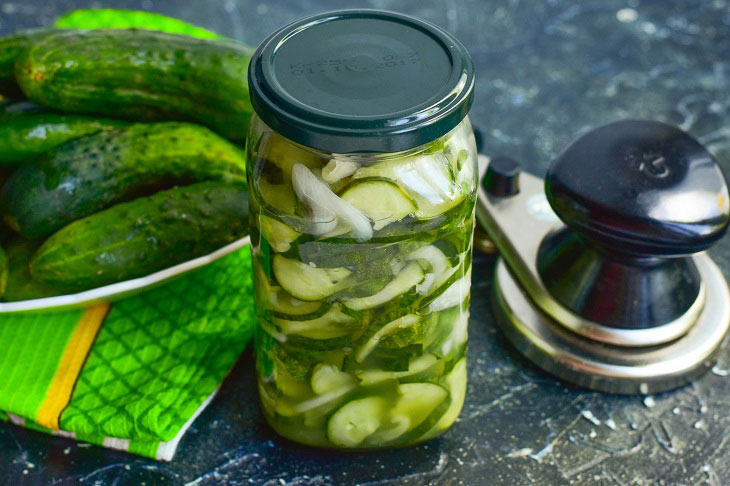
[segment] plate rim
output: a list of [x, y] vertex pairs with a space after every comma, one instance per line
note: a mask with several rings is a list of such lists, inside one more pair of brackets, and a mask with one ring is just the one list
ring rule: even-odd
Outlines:
[[250, 244], [250, 234], [224, 246], [212, 252], [157, 271], [145, 276], [127, 280], [75, 293], [13, 302], [0, 302], [0, 314], [9, 314], [36, 311], [60, 311], [74, 308], [87, 307], [93, 304], [115, 301], [141, 291], [209, 264]]

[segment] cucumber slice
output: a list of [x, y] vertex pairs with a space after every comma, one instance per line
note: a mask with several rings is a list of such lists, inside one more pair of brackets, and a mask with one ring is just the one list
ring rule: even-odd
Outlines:
[[468, 326], [469, 314], [468, 309], [459, 313], [459, 314], [451, 324], [451, 331], [448, 337], [441, 345], [440, 351], [442, 356], [446, 356], [466, 344], [468, 333]]
[[294, 320], [303, 320], [312, 319], [318, 317], [328, 310], [329, 306], [318, 302], [304, 302], [293, 297], [285, 291], [280, 286], [271, 285], [260, 264], [258, 259], [254, 259], [253, 267], [257, 293], [257, 300], [259, 304], [267, 308], [271, 308], [276, 316], [283, 319]]
[[461, 303], [469, 296], [471, 284], [471, 266], [462, 278], [457, 280], [446, 289], [434, 300], [429, 304], [428, 308], [431, 312], [435, 312], [452, 307]]
[[415, 212], [417, 208], [412, 199], [405, 194], [396, 184], [388, 180], [380, 178], [359, 180], [347, 186], [341, 194], [341, 198], [349, 202], [368, 216], [374, 223], [373, 230], [378, 231], [393, 222], [398, 221]]
[[350, 374], [342, 371], [334, 365], [320, 363], [315, 366], [312, 373], [311, 388], [316, 394], [321, 395], [345, 389], [349, 391], [355, 386], [356, 382], [355, 378]]
[[276, 219], [262, 214], [259, 217], [259, 221], [261, 232], [264, 237], [269, 243], [274, 251], [279, 252], [287, 252], [291, 247], [291, 243], [295, 241], [301, 234], [282, 222]]
[[263, 201], [269, 206], [281, 212], [288, 214], [294, 214], [296, 206], [296, 198], [293, 189], [289, 184], [271, 184], [265, 178], [260, 178], [257, 182], [258, 191]]
[[316, 301], [324, 299], [337, 292], [355, 283], [346, 279], [353, 273], [345, 268], [317, 268], [295, 260], [284, 257], [276, 254], [273, 259], [273, 271], [278, 283], [290, 294], [301, 301]]
[[431, 429], [422, 436], [424, 440], [435, 436], [450, 427], [460, 414], [465, 399], [467, 378], [466, 358], [463, 358], [455, 364], [449, 375], [445, 378], [445, 382], [449, 390], [450, 398], [448, 408]]
[[272, 287], [269, 293], [269, 300], [274, 311], [274, 316], [280, 319], [296, 321], [299, 320], [311, 320], [319, 317], [325, 314], [331, 306], [325, 303], [301, 301], [293, 297], [279, 287]]
[[421, 219], [429, 219], [444, 213], [460, 203], [464, 198], [464, 194], [456, 183], [456, 176], [446, 154], [442, 152], [424, 153], [413, 156], [389, 160], [358, 169], [353, 175], [354, 179], [378, 177], [384, 177], [392, 180], [402, 187], [415, 202], [418, 208], [414, 215]]
[[412, 378], [416, 376], [424, 376], [427, 372], [432, 371], [433, 378], [439, 375], [438, 368], [443, 369], [443, 361], [438, 359], [436, 356], [430, 353], [425, 353], [410, 359], [408, 371], [396, 372], [391, 372], [374, 369], [355, 372], [362, 386], [368, 386], [390, 380], [400, 380]]
[[378, 396], [372, 396], [351, 401], [342, 406], [333, 414], [328, 423], [328, 438], [333, 444], [343, 447], [355, 447], [361, 444], [364, 440], [378, 429], [381, 425], [385, 414], [386, 400]]
[[409, 314], [390, 322], [379, 329], [356, 351], [355, 358], [357, 362], [362, 363], [378, 344], [381, 339], [402, 329], [415, 325], [421, 321], [421, 317], [411, 314]]
[[392, 276], [380, 276], [382, 277], [377, 277], [358, 284], [334, 295], [334, 298], [343, 299], [347, 299], [362, 298], [373, 295], [379, 292], [392, 280]]
[[398, 244], [390, 243], [360, 243], [352, 244], [337, 242], [320, 241], [314, 241], [302, 242], [295, 246], [299, 261], [314, 264], [319, 267], [346, 267], [376, 265], [380, 262], [387, 261], [394, 257], [401, 251]]
[[400, 396], [393, 407], [389, 410], [387, 422], [365, 440], [368, 444], [381, 445], [395, 440], [424, 422], [440, 404], [444, 402], [448, 396], [448, 392], [443, 388], [437, 385], [429, 383], [410, 383], [399, 386]]
[[292, 142], [275, 132], [271, 132], [269, 137], [265, 138], [262, 142], [259, 148], [260, 154], [282, 170], [284, 179], [287, 183], [291, 181], [293, 165], [302, 164], [311, 169], [315, 169], [321, 166], [324, 161], [315, 153], [303, 147]]
[[328, 339], [346, 336], [352, 332], [352, 326], [357, 320], [342, 312], [340, 304], [335, 303], [324, 315], [310, 320], [290, 320], [280, 319], [275, 317], [273, 321], [282, 332], [287, 335], [294, 334], [313, 339]]
[[424, 269], [428, 272], [424, 279], [416, 288], [417, 292], [422, 295], [426, 294], [446, 280], [454, 270], [452, 269], [449, 261], [442, 251], [433, 245], [426, 245], [410, 253], [406, 256], [406, 260], [415, 260], [419, 262]]
[[345, 300], [344, 304], [349, 308], [355, 310], [361, 310], [373, 308], [386, 303], [399, 296], [404, 294], [416, 286], [424, 280], [425, 274], [418, 263], [412, 262], [399, 272], [394, 279], [387, 284], [382, 290], [373, 295], [366, 297]]

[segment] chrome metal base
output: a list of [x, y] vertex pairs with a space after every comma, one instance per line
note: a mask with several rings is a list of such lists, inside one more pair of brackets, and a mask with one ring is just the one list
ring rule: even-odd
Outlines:
[[682, 385], [699, 376], [713, 365], [714, 357], [724, 340], [730, 326], [730, 292], [722, 273], [706, 254], [693, 256], [704, 283], [705, 302], [695, 321], [683, 335], [668, 343], [643, 347], [606, 344], [572, 331], [542, 312], [517, 281], [501, 257], [495, 269], [495, 300], [501, 327], [513, 345], [532, 361], [545, 370], [571, 383], [605, 392], [629, 394], [649, 394], [668, 390]]

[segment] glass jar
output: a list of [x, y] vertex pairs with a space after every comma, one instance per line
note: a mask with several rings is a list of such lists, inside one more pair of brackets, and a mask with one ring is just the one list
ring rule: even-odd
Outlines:
[[[466, 390], [466, 346], [477, 169], [475, 140], [466, 113], [472, 98], [473, 72], [468, 54], [456, 40], [433, 25], [391, 13], [356, 10], [330, 13], [290, 25], [266, 41], [253, 57], [249, 78], [256, 115], [251, 119], [247, 141], [247, 160], [257, 313], [256, 351], [259, 394], [266, 419], [279, 434], [304, 444], [340, 448], [371, 448], [408, 445], [435, 437], [452, 425], [462, 408]], [[377, 76], [358, 71], [299, 74], [324, 59], [351, 59], [354, 67], [376, 66], [380, 60], [409, 55], [420, 62], [387, 68]], [[398, 93], [409, 90], [404, 82], [416, 73], [442, 75], [438, 88], [400, 102], [382, 93], [383, 81]], [[425, 36], [453, 58], [442, 67], [433, 47], [423, 46]], [[339, 36], [349, 37], [360, 32], [357, 43], [342, 50], [346, 40], [331, 42]], [[308, 52], [313, 62], [291, 63], [292, 55]], [[389, 33], [401, 41], [400, 52], [382, 39]], [[362, 98], [374, 104], [363, 115]], [[308, 110], [294, 109], [292, 100], [309, 106]], [[425, 104], [431, 110], [419, 118]], [[361, 89], [373, 82], [378, 89]], [[349, 89], [354, 103], [343, 96]], [[305, 52], [297, 42], [310, 46]], [[322, 89], [313, 95], [312, 86]]]

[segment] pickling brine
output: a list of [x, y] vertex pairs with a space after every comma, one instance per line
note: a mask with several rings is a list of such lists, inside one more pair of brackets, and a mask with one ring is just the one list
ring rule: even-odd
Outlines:
[[256, 116], [251, 123], [247, 149], [255, 287], [259, 326], [256, 345], [260, 395], [266, 418], [278, 433], [299, 442], [328, 447], [365, 448], [413, 444], [437, 436], [449, 427], [459, 415], [466, 391], [466, 348], [476, 180], [475, 142], [468, 119], [435, 141], [404, 152], [348, 155], [327, 153], [303, 147], [274, 132]]

